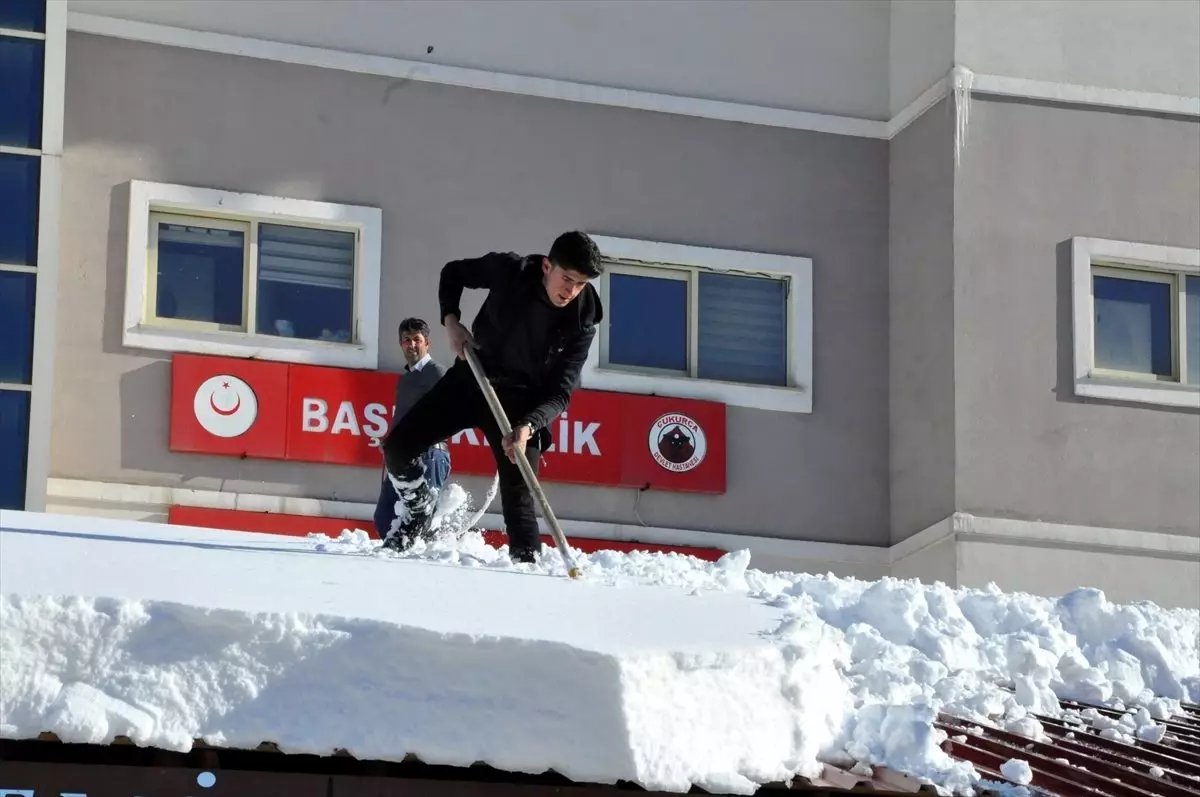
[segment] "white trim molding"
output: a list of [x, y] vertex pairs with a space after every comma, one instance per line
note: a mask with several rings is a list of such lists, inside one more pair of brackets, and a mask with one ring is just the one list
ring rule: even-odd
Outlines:
[[[48, 38], [46, 34], [40, 32], [0, 27], [0, 36], [8, 38], [19, 38], [40, 41], [44, 41]], [[58, 0], [62, 3], [66, 0]]]
[[1033, 544], [1061, 548], [1099, 548], [1111, 553], [1183, 559], [1200, 559], [1200, 537], [1183, 534], [1169, 534], [1128, 529], [979, 516], [963, 512], [957, 512], [890, 547], [889, 560], [893, 565], [928, 548], [948, 540], [1002, 541], [1017, 544]]
[[46, 0], [47, 4], [43, 112], [43, 129], [41, 151], [44, 155], [60, 156], [63, 151], [65, 100], [65, 81], [68, 17], [68, 0]]
[[[1073, 237], [1071, 241], [1071, 269], [1074, 391], [1076, 396], [1172, 407], [1200, 408], [1200, 386], [1097, 371], [1094, 366], [1094, 336], [1093, 273], [1096, 268], [1117, 268], [1144, 273], [1148, 279], [1165, 279], [1174, 285], [1187, 277], [1200, 277], [1200, 250], [1087, 237]], [[1171, 301], [1178, 306], [1172, 312], [1176, 328], [1173, 333], [1172, 356], [1180, 371], [1186, 368], [1188, 344], [1181, 295], [1182, 288], [1176, 286]]]
[[[784, 278], [788, 281], [787, 308], [787, 386], [776, 386], [738, 383], [659, 373], [639, 373], [606, 364], [607, 325], [611, 318], [611, 308], [606, 307], [598, 344], [591, 346], [582, 372], [581, 385], [586, 388], [649, 395], [662, 395], [722, 402], [728, 405], [796, 413], [811, 413], [813, 408], [813, 264], [810, 258], [804, 257], [692, 246], [598, 235], [592, 235], [605, 260], [618, 266], [631, 265], [669, 270], [673, 267]], [[695, 338], [698, 322], [695, 318], [695, 289], [689, 291], [689, 337]], [[608, 296], [606, 288], [610, 270], [600, 279], [601, 295]]]
[[1054, 102], [1066, 104], [1105, 107], [1184, 116], [1200, 116], [1200, 98], [1177, 95], [1094, 86], [985, 74], [973, 74], [970, 92], [978, 94], [988, 94]]
[[889, 140], [893, 138], [919, 118], [942, 99], [948, 95], [951, 83], [950, 74], [938, 80], [911, 102], [895, 114], [888, 123], [888, 132], [887, 136]]
[[[358, 53], [350, 51], [286, 43], [245, 36], [215, 33], [72, 11], [68, 16], [68, 29], [82, 33], [251, 58], [492, 91], [758, 125], [885, 140], [893, 137], [947, 94], [954, 72], [965, 68], [957, 64], [888, 121], [612, 87]], [[971, 91], [977, 93], [1200, 117], [1200, 98], [973, 73]]]
[[[379, 291], [381, 275], [382, 212], [380, 208], [261, 195], [197, 187], [134, 180], [130, 181], [127, 241], [127, 270], [122, 339], [127, 347], [260, 359], [295, 363], [375, 370], [379, 364]], [[354, 342], [345, 343], [216, 330], [150, 326], [146, 321], [150, 235], [150, 214], [157, 212], [207, 216], [219, 219], [274, 221], [356, 231], [359, 237], [354, 278]]]

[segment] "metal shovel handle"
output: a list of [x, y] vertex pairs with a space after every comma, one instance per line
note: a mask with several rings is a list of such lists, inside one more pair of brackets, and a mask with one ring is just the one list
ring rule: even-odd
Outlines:
[[[565, 535], [548, 501], [530, 464], [525, 456], [519, 455], [514, 458], [526, 484], [536, 498], [541, 508], [542, 514], [549, 526], [553, 538], [571, 578], [578, 578], [581, 574], [579, 567], [575, 564]], [[478, 360], [473, 343], [468, 342], [463, 345], [463, 353], [498, 425], [502, 434], [506, 436], [512, 433], [512, 426], [492, 386], [488, 380]]]

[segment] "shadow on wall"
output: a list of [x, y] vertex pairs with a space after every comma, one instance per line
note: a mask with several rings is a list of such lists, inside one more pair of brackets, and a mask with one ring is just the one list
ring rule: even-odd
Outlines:
[[[128, 353], [122, 344], [126, 282], [128, 209], [130, 193], [128, 183], [122, 183], [113, 187], [110, 193], [110, 206], [106, 256], [104, 310], [102, 349], [106, 354]], [[141, 352], [148, 356], [157, 356], [157, 352]]]
[[379, 478], [376, 469], [181, 453], [169, 451], [171, 364], [166, 359], [151, 362], [123, 373], [120, 378], [120, 466], [122, 470], [156, 474], [148, 483], [206, 489], [326, 498], [337, 500], [374, 502], [378, 496]]
[[1059, 402], [1099, 404], [1124, 407], [1149, 412], [1167, 412], [1189, 415], [1200, 415], [1200, 410], [1183, 407], [1168, 407], [1092, 397], [1080, 397], [1074, 394], [1074, 352], [1072, 244], [1069, 238], [1056, 245], [1057, 337], [1057, 383], [1053, 390]]

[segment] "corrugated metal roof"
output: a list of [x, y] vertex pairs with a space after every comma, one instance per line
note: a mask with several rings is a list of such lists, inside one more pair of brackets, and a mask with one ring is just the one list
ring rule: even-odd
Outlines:
[[[1048, 738], [1038, 741], [1003, 729], [999, 724], [941, 714], [935, 725], [948, 735], [942, 747], [953, 758], [972, 763], [987, 780], [1020, 785], [1006, 779], [1000, 769], [1010, 759], [1026, 760], [1033, 774], [1028, 787], [1035, 797], [1200, 797], [1200, 706], [1185, 704], [1183, 714], [1161, 722], [1167, 731], [1158, 742], [1138, 740], [1131, 743], [1102, 733], [1084, 714], [1118, 720], [1127, 713], [1110, 708], [1068, 701], [1059, 701], [1067, 713], [1060, 719], [1035, 714]], [[219, 770], [224, 758], [237, 769], [275, 768], [271, 761], [290, 760], [284, 768], [295, 773], [300, 758], [310, 762], [302, 768], [315, 774], [333, 767], [341, 776], [364, 775], [409, 778], [445, 768], [425, 765], [409, 756], [404, 763], [358, 761], [343, 751], [332, 751], [328, 757], [282, 755], [271, 742], [263, 742], [252, 755], [254, 764], [246, 760], [247, 751], [216, 749], [197, 740], [190, 754], [155, 753], [156, 765], [196, 765], [200, 756], [204, 766]], [[818, 778], [797, 778], [790, 784], [770, 784], [761, 790], [767, 793], [782, 790], [831, 795], [867, 791], [875, 797], [900, 796], [937, 790], [910, 776], [887, 768], [858, 765], [848, 770], [828, 763]], [[532, 781], [570, 783], [550, 773], [535, 777], [504, 773], [480, 766], [457, 769], [463, 778], [515, 784]], [[2, 745], [11, 756], [22, 743]], [[39, 736], [43, 743], [58, 741], [52, 733]], [[629, 783], [619, 790], [644, 791]], [[68, 760], [65, 749], [62, 756], [49, 756], [50, 760]], [[115, 744], [133, 747], [123, 736]], [[42, 753], [32, 760], [48, 760]]]
[[1047, 795], [1102, 797], [1200, 797], [1200, 706], [1185, 704], [1184, 714], [1158, 723], [1166, 726], [1166, 733], [1158, 743], [1137, 739], [1131, 743], [1105, 734], [1080, 714], [1090, 711], [1117, 721], [1128, 712], [1071, 701], [1059, 701], [1067, 713], [1062, 720], [1035, 714], [1049, 739], [1040, 742], [1003, 730], [999, 726], [943, 715], [936, 725], [950, 735], [942, 747], [952, 757], [972, 763], [987, 779], [1013, 783], [1001, 774], [1001, 766], [1012, 758], [1026, 761], [1032, 771], [1031, 791]]

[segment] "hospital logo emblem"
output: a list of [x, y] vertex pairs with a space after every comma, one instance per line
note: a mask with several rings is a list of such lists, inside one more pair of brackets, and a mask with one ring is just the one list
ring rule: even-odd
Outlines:
[[201, 427], [214, 436], [225, 438], [239, 437], [252, 427], [257, 417], [258, 409], [257, 398], [253, 390], [245, 381], [230, 375], [218, 375], [205, 380], [196, 391], [193, 403], [194, 414]]
[[648, 444], [651, 455], [658, 464], [666, 470], [677, 473], [687, 472], [698, 466], [704, 459], [707, 452], [707, 441], [702, 427], [693, 419], [685, 414], [669, 413], [661, 416], [650, 426]]

